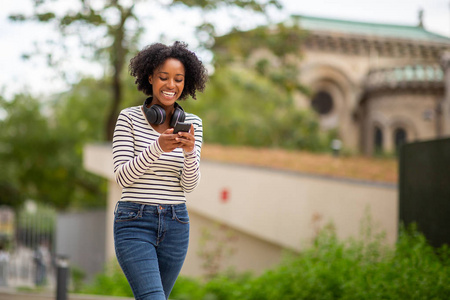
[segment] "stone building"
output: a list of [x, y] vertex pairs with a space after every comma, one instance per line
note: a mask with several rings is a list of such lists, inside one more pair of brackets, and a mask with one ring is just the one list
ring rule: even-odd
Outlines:
[[[312, 98], [297, 94], [298, 107], [312, 107], [319, 113], [322, 129], [336, 129], [345, 148], [371, 155], [376, 152], [393, 153], [402, 142], [436, 138], [450, 134], [450, 130], [445, 124], [449, 112], [442, 109], [449, 102], [445, 102], [444, 74], [441, 61], [444, 53], [450, 49], [450, 39], [427, 31], [420, 21], [418, 26], [379, 24], [329, 19], [306, 16], [293, 16], [288, 24], [297, 24], [308, 33], [303, 44], [300, 63], [300, 82], [312, 90]], [[258, 49], [253, 52], [253, 61], [264, 55], [264, 50]]]

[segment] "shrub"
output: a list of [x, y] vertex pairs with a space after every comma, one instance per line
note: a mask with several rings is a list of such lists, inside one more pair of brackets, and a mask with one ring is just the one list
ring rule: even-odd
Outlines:
[[[312, 246], [298, 254], [285, 259], [278, 267], [267, 271], [259, 276], [231, 273], [218, 275], [205, 282], [199, 279], [181, 277], [177, 280], [170, 299], [177, 300], [262, 300], [345, 299], [450, 299], [450, 250], [447, 245], [437, 249], [430, 246], [423, 235], [413, 226], [400, 229], [399, 239], [394, 247], [386, 245], [381, 234], [373, 236], [370, 232], [358, 240], [339, 241], [333, 229], [329, 227], [320, 231]], [[100, 275], [92, 287], [85, 290], [91, 293], [100, 293], [118, 296], [130, 296], [128, 285], [118, 266], [110, 275]]]
[[374, 236], [364, 240], [357, 240], [339, 241], [332, 229], [327, 229], [320, 232], [313, 246], [297, 255], [286, 260], [277, 267], [257, 277], [233, 277], [219, 276], [204, 284], [203, 288], [205, 292], [202, 298], [197, 296], [183, 299], [188, 300], [200, 299], [207, 300], [226, 300], [231, 299], [256, 300], [340, 299], [450, 299], [450, 250], [445, 246], [439, 249], [432, 248], [423, 236], [413, 227], [407, 229], [402, 229], [396, 247], [388, 247], [380, 236]]
[[101, 295], [105, 295], [127, 297], [133, 297], [131, 289], [126, 279], [126, 278], [116, 260], [109, 264], [106, 268], [105, 272], [97, 275], [94, 280], [92, 284], [86, 286], [80, 289], [79, 293], [86, 294]]

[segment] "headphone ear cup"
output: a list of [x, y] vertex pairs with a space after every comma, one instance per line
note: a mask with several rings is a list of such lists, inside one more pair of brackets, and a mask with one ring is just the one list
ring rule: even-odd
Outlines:
[[143, 106], [144, 113], [149, 123], [158, 125], [163, 123], [164, 122], [166, 117], [165, 112], [165, 111], [161, 106], [157, 105], [153, 105], [149, 108], [147, 108], [148, 103], [146, 101]]
[[185, 113], [181, 106], [176, 103], [175, 108], [175, 109], [173, 114], [171, 118], [170, 127], [175, 127], [175, 125], [179, 122], [184, 122], [185, 118]]
[[163, 124], [166, 118], [165, 110], [159, 105], [155, 104], [150, 107], [150, 109], [152, 112], [153, 117], [154, 121], [150, 123], [158, 125]]

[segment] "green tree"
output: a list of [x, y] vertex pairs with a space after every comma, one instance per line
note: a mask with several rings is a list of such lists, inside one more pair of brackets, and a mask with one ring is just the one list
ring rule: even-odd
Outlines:
[[317, 117], [312, 111], [300, 110], [296, 108], [288, 91], [280, 86], [274, 85], [270, 79], [257, 73], [256, 71], [242, 67], [223, 67], [217, 69], [211, 79], [207, 89], [198, 96], [199, 101], [187, 101], [181, 104], [184, 109], [200, 116], [203, 120], [205, 142], [229, 145], [246, 145], [260, 147], [275, 147], [316, 151], [326, 150], [331, 136], [320, 131]]
[[17, 95], [10, 101], [0, 98], [0, 104], [6, 116], [0, 121], [0, 161], [2, 168], [0, 179], [0, 198], [1, 204], [15, 206], [14, 199], [19, 200], [19, 204], [23, 199], [31, 199], [51, 205], [58, 209], [64, 209], [77, 202], [81, 206], [104, 206], [106, 197], [103, 180], [83, 170], [81, 151], [83, 141], [75, 130], [67, 130], [59, 126], [57, 119], [48, 117], [44, 112], [45, 108], [43, 103], [29, 95]]
[[[216, 68], [227, 64], [241, 65], [254, 70], [260, 75], [265, 77], [274, 85], [286, 91], [290, 97], [296, 92], [299, 92], [308, 95], [310, 92], [308, 88], [300, 83], [299, 78], [300, 73], [299, 68], [302, 52], [301, 48], [307, 32], [300, 27], [295, 21], [291, 24], [281, 23], [274, 25], [264, 25], [248, 31], [244, 31], [234, 30], [226, 35], [216, 38], [215, 44], [212, 48], [215, 54], [215, 64]], [[261, 55], [254, 57], [255, 52], [265, 50], [265, 55]]]
[[300, 93], [310, 95], [310, 90], [299, 81], [302, 43], [307, 33], [295, 22], [258, 27], [247, 31], [235, 30], [216, 39], [213, 47], [215, 72], [204, 95], [199, 95], [200, 103], [186, 104], [186, 108], [190, 109], [202, 116], [207, 133], [205, 140], [214, 143], [247, 145], [261, 147], [276, 147], [317, 151], [327, 151], [334, 132], [321, 132], [318, 117], [312, 110], [300, 110], [295, 104], [295, 96]]
[[[123, 86], [122, 71], [124, 67], [129, 53], [135, 52], [137, 43], [143, 28], [136, 13], [136, 7], [142, 4], [144, 9], [148, 1], [129, 1], [109, 0], [92, 2], [84, 0], [79, 0], [77, 9], [72, 8], [61, 14], [57, 13], [57, 1], [45, 0], [33, 0], [34, 12], [28, 16], [21, 14], [10, 16], [10, 19], [17, 21], [26, 21], [51, 22], [57, 27], [63, 36], [78, 35], [88, 51], [88, 55], [94, 58], [104, 57], [108, 64], [106, 71], [111, 71], [111, 80], [110, 84], [112, 93], [105, 129], [107, 139], [111, 140], [115, 124], [123, 98]], [[280, 7], [278, 0], [177, 0], [171, 1], [156, 1], [163, 10], [180, 5], [189, 8], [201, 8], [204, 16], [225, 8], [240, 9], [244, 11], [263, 12], [270, 6]], [[211, 40], [215, 33], [214, 24], [205, 20], [198, 26], [197, 31], [204, 45], [211, 45]], [[50, 62], [54, 61], [51, 52], [48, 56]], [[147, 10], [149, 16], [158, 12]]]

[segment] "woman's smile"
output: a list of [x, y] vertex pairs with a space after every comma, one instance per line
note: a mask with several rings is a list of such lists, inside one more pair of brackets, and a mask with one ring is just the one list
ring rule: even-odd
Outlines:
[[172, 98], [175, 94], [175, 92], [169, 92], [163, 91], [162, 93], [167, 97]]

